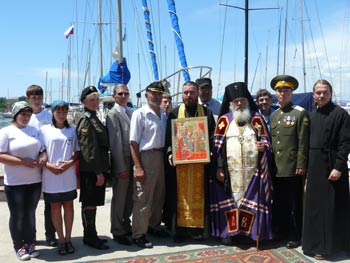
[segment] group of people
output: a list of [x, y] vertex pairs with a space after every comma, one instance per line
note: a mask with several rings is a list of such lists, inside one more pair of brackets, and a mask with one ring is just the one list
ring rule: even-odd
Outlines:
[[[42, 108], [43, 100], [43, 91], [41, 87], [36, 85], [31, 85], [26, 92], [27, 101], [20, 101], [15, 103], [12, 110], [13, 120], [12, 124], [0, 130], [0, 161], [3, 165], [4, 171], [4, 189], [10, 213], [9, 226], [14, 249], [19, 260], [26, 260], [39, 256], [39, 252], [35, 249], [36, 233], [35, 211], [42, 192], [45, 200], [45, 232], [47, 244], [51, 246], [56, 246], [55, 232], [58, 232], [59, 254], [74, 253], [75, 249], [71, 241], [71, 234], [74, 214], [73, 209], [73, 201], [77, 196], [77, 179], [74, 165], [80, 149], [77, 139], [75, 127], [67, 122], [68, 105], [65, 101], [57, 100], [51, 104], [51, 112]], [[65, 213], [62, 217], [62, 208]]]
[[[35, 211], [42, 191], [48, 211], [44, 213], [47, 242], [55, 241], [55, 231], [58, 237], [58, 254], [63, 255], [76, 251], [70, 239], [74, 215], [73, 201], [77, 196], [77, 185], [79, 185], [84, 244], [97, 249], [109, 249], [107, 240], [99, 237], [96, 228], [96, 207], [104, 205], [106, 181], [110, 181], [113, 191], [110, 212], [111, 232], [115, 241], [123, 245], [135, 244], [142, 248], [153, 248], [148, 236], [173, 237], [174, 243], [189, 239], [196, 240], [219, 236], [225, 245], [236, 245], [242, 235], [253, 240], [284, 240], [287, 248], [295, 248], [301, 245], [305, 254], [323, 259], [339, 251], [350, 252], [349, 234], [350, 202], [347, 160], [350, 150], [350, 118], [347, 112], [332, 102], [332, 86], [327, 80], [320, 80], [315, 83], [313, 90], [316, 109], [310, 114], [303, 108], [292, 104], [293, 91], [298, 88], [298, 81], [290, 75], [279, 75], [272, 79], [271, 87], [275, 92], [280, 107], [271, 109], [272, 95], [265, 89], [257, 91], [255, 102], [244, 82], [236, 82], [226, 86], [222, 104], [212, 97], [212, 83], [210, 78], [202, 78], [184, 83], [182, 89], [182, 103], [172, 108], [170, 95], [161, 81], [150, 83], [145, 90], [146, 104], [134, 111], [127, 107], [130, 95], [128, 87], [123, 84], [116, 85], [113, 90], [114, 106], [108, 112], [105, 125], [98, 119], [99, 91], [92, 85], [83, 90], [80, 99], [84, 106], [84, 114], [74, 125], [67, 122], [68, 104], [60, 99], [51, 104], [51, 114], [42, 109], [42, 89], [35, 84], [27, 89], [27, 102], [16, 102], [13, 108], [13, 124], [0, 130], [0, 162], [4, 164], [5, 191], [10, 212], [10, 231], [17, 257], [23, 261], [39, 255], [35, 247]], [[175, 142], [177, 129], [183, 129], [182, 137], [197, 135], [190, 138], [200, 147], [188, 148], [188, 159], [179, 162], [176, 157], [180, 147]], [[204, 148], [210, 153], [205, 161], [194, 157], [203, 155]], [[53, 234], [48, 231], [50, 221], [53, 226]], [[196, 125], [206, 132], [199, 135]], [[45, 111], [48, 117], [38, 118]], [[187, 136], [184, 129], [191, 129]], [[77, 172], [80, 180], [77, 184]]]

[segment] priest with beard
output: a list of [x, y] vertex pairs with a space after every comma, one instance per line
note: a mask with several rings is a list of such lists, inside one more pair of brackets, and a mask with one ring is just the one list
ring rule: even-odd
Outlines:
[[209, 218], [209, 176], [211, 173], [211, 164], [195, 163], [174, 165], [173, 160], [172, 138], [171, 121], [175, 119], [207, 116], [209, 143], [209, 147], [212, 151], [212, 142], [215, 126], [215, 121], [212, 112], [206, 107], [204, 107], [198, 103], [199, 89], [198, 84], [192, 81], [184, 83], [182, 90], [182, 99], [183, 103], [171, 111], [168, 116], [166, 135], [165, 147], [170, 165], [166, 172], [166, 202], [163, 212], [163, 219], [168, 229], [171, 233], [176, 243], [184, 241], [188, 237], [196, 240], [210, 237], [209, 236], [210, 223]]
[[319, 80], [314, 84], [313, 91], [314, 99], [317, 109], [310, 114], [310, 137], [309, 164], [305, 195], [302, 240], [302, 248], [305, 255], [312, 256], [317, 260], [324, 260], [340, 252], [347, 252], [348, 257], [350, 254], [350, 244], [349, 240], [350, 232], [350, 209], [349, 182], [347, 161], [350, 150], [350, 118], [348, 113], [343, 109], [332, 102], [333, 87], [327, 80]]
[[272, 239], [271, 220], [271, 181], [269, 165], [272, 154], [270, 136], [266, 124], [244, 82], [237, 82], [226, 86], [219, 119], [217, 123], [214, 137], [215, 147], [214, 154], [217, 159], [217, 165], [216, 178], [211, 179], [210, 190], [210, 205], [213, 236], [221, 237], [224, 244], [233, 245], [236, 240], [235, 236], [241, 235], [257, 241], [257, 246], [260, 240], [267, 240]]

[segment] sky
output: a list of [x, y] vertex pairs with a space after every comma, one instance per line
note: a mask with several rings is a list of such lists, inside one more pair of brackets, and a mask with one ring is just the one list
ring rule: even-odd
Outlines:
[[[36, 0], [31, 1], [19, 0], [3, 1], [0, 16], [2, 36], [0, 43], [0, 62], [1, 82], [0, 97], [16, 97], [25, 95], [26, 88], [33, 83], [42, 86], [46, 94], [45, 99], [47, 103], [60, 98], [78, 101], [80, 90], [88, 85], [97, 85], [101, 72], [99, 53], [99, 36], [97, 22], [97, 0], [62, 0], [58, 1]], [[270, 80], [278, 74], [286, 73], [295, 76], [299, 81], [299, 88], [296, 92], [311, 92], [313, 83], [320, 78], [328, 79], [333, 85], [336, 100], [350, 102], [349, 82], [350, 78], [349, 14], [350, 0], [258, 0], [249, 0], [249, 9], [266, 8], [275, 8], [268, 10], [249, 10], [248, 86], [253, 95], [260, 88], [270, 88]], [[236, 81], [244, 81], [244, 10], [225, 6], [236, 6], [244, 8], [245, 0], [179, 0], [175, 3], [188, 66], [204, 65], [212, 68], [211, 74], [214, 90], [214, 96], [221, 96], [226, 85]], [[131, 74], [129, 85], [134, 102], [137, 93], [154, 80], [149, 55], [142, 9], [142, 0], [124, 0], [122, 9], [124, 42], [123, 49]], [[148, 0], [148, 6], [151, 11], [151, 19], [160, 75], [162, 79], [181, 68], [176, 50], [166, 0]], [[113, 61], [112, 51], [118, 44], [116, 36], [116, 15], [115, 0], [102, 0], [102, 72], [107, 73]], [[63, 32], [73, 24], [75, 33], [66, 39]], [[177, 84], [172, 82], [171, 93], [177, 92]], [[68, 60], [71, 64], [70, 71], [71, 80], [68, 84]], [[194, 81], [200, 74], [195, 71], [190, 77]]]

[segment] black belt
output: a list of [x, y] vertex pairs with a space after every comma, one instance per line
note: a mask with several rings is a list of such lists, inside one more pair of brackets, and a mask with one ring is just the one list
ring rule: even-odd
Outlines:
[[155, 148], [147, 150], [140, 151], [142, 152], [155, 151], [163, 151], [164, 150], [163, 146], [162, 148]]

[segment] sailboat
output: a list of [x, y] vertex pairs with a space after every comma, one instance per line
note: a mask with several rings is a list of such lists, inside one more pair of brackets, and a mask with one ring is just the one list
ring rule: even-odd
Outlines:
[[[153, 34], [151, 24], [150, 13], [151, 11], [148, 7], [147, 0], [142, 1], [146, 28], [147, 40], [153, 71], [153, 81], [162, 81], [167, 88], [169, 93], [173, 96], [173, 100], [176, 104], [180, 102], [180, 91], [182, 83], [190, 80], [190, 78], [210, 77], [211, 75], [212, 68], [207, 66], [188, 66], [184, 50], [184, 42], [181, 36], [179, 24], [174, 0], [168, 0], [168, 8], [177, 49], [181, 68], [173, 73], [161, 78], [158, 73], [158, 66], [157, 55], [154, 49]], [[121, 0], [117, 0], [118, 19], [117, 23], [118, 41], [118, 45], [117, 49], [114, 53], [115, 60], [107, 74], [100, 78], [98, 85], [102, 95], [107, 91], [109, 87], [119, 83], [127, 84], [129, 82], [131, 75], [127, 66], [126, 59], [123, 55], [123, 42], [122, 23]], [[141, 93], [146, 89], [141, 89], [137, 93], [137, 106], [140, 106]], [[104, 105], [108, 107], [109, 99], [110, 96], [101, 96], [105, 102]]]

